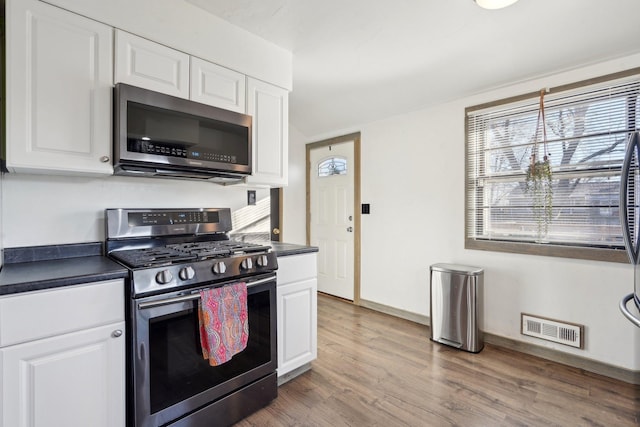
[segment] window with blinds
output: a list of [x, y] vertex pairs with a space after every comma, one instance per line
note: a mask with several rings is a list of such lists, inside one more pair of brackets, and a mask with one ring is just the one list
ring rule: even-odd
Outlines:
[[538, 93], [466, 109], [466, 247], [470, 248], [564, 256], [593, 259], [624, 260], [624, 247], [619, 217], [619, 203], [620, 173], [627, 142], [631, 133], [639, 129], [640, 103], [640, 68], [628, 72], [588, 82], [552, 89], [544, 98], [547, 142], [552, 178], [552, 203], [550, 220], [541, 236], [533, 196], [526, 191], [526, 173], [534, 148], [538, 150], [536, 157], [542, 160], [542, 132], [538, 130], [538, 145], [535, 140], [539, 106]]

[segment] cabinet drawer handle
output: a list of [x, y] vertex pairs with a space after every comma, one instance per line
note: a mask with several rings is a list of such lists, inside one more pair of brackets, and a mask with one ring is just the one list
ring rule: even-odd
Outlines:
[[102, 156], [101, 158], [100, 156], [100, 161], [104, 163], [106, 163], [110, 161], [110, 157], [108, 156]]
[[114, 331], [113, 331], [111, 335], [112, 335], [112, 337], [116, 338], [122, 336], [123, 333], [122, 330], [116, 330]]

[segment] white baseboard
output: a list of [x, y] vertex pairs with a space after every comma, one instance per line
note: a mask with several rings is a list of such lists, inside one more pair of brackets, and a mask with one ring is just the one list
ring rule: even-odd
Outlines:
[[360, 306], [397, 317], [401, 318], [417, 323], [429, 326], [430, 324], [430, 320], [428, 316], [421, 315], [381, 304], [374, 302], [366, 300], [360, 299]]
[[[633, 384], [640, 385], [640, 371], [629, 370], [575, 355], [517, 340], [483, 332], [484, 338], [484, 342], [497, 346], [506, 348], [552, 361]], [[401, 318], [430, 327], [430, 317], [391, 307], [374, 302], [360, 299], [360, 306]]]

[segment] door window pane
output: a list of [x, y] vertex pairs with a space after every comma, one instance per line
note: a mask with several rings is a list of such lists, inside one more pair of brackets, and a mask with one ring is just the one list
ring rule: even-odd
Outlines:
[[321, 161], [318, 165], [318, 177], [326, 177], [334, 175], [345, 175], [347, 172], [347, 159], [343, 157], [332, 157]]

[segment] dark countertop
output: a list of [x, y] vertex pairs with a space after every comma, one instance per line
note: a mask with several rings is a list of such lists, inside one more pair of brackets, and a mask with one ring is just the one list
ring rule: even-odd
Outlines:
[[5, 295], [53, 288], [114, 279], [126, 278], [129, 274], [126, 268], [102, 255], [97, 255], [92, 246], [86, 245], [84, 253], [89, 256], [78, 256], [82, 245], [61, 245], [53, 247], [41, 247], [31, 248], [27, 251], [20, 249], [20, 254], [13, 249], [5, 249], [5, 262], [0, 273], [0, 295]]
[[317, 252], [319, 251], [318, 247], [278, 242], [271, 241], [267, 243], [272, 246], [272, 251], [275, 252], [278, 257], [294, 255], [309, 253]]
[[319, 248], [314, 246], [310, 246], [283, 242], [269, 241], [268, 235], [264, 236], [247, 235], [240, 238], [231, 238], [240, 242], [251, 243], [261, 245], [268, 245], [272, 247], [272, 251], [279, 257], [309, 253], [318, 252]]
[[[88, 244], [61, 245], [23, 248], [11, 248], [5, 249], [4, 258], [5, 263], [0, 272], [0, 296], [5, 295], [53, 288], [106, 280], [126, 278], [128, 273], [126, 268], [102, 255], [100, 243], [90, 243]], [[278, 242], [268, 242], [278, 257], [318, 252], [318, 247]]]

